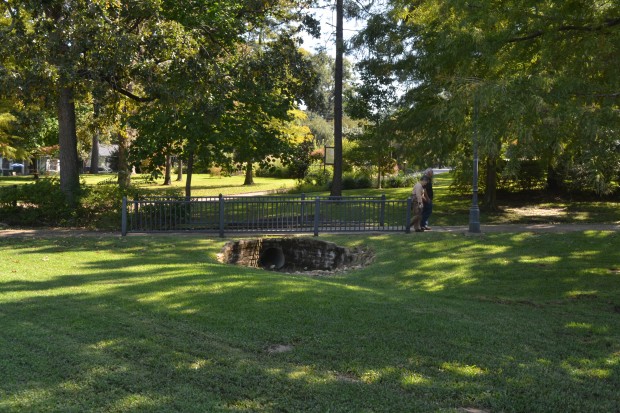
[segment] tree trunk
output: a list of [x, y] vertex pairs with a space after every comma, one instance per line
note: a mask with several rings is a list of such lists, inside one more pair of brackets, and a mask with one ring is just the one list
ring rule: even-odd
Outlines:
[[124, 188], [128, 188], [131, 183], [131, 172], [128, 165], [127, 153], [128, 151], [128, 137], [126, 131], [123, 130], [118, 133], [118, 180], [117, 180], [119, 187]]
[[99, 136], [97, 132], [95, 132], [92, 137], [92, 141], [91, 158], [89, 174], [98, 174], [99, 170]]
[[344, 48], [343, 25], [343, 0], [336, 0], [336, 48], [335, 71], [334, 100], [334, 172], [330, 196], [341, 196], [342, 192], [342, 172], [343, 168], [342, 137], [342, 119], [343, 113], [342, 100], [343, 78], [343, 60]]
[[546, 190], [551, 193], [557, 193], [561, 191], [562, 185], [562, 177], [550, 161], [547, 166]]
[[483, 202], [486, 207], [491, 210], [497, 210], [497, 157], [488, 157], [486, 161], [486, 176], [484, 197]]
[[181, 158], [179, 156], [178, 161], [178, 168], [176, 181], [180, 183], [183, 179], [183, 163]]
[[60, 163], [60, 187], [66, 198], [69, 203], [75, 202], [76, 193], [79, 188], [79, 177], [77, 145], [75, 105], [73, 95], [73, 88], [68, 86], [61, 87], [57, 104], [59, 129]]
[[[92, 137], [92, 141], [91, 158], [89, 174], [98, 174], [99, 170], [99, 135], [99, 130], [95, 130]], [[99, 117], [99, 104], [95, 101], [93, 105], [93, 116], [96, 124]]]
[[250, 185], [254, 185], [253, 176], [252, 162], [248, 161], [246, 164], [246, 167], [245, 180], [243, 185], [246, 186]]
[[171, 176], [172, 162], [171, 155], [167, 153], [165, 163], [165, 174], [163, 186], [167, 186], [171, 185]]
[[186, 176], [185, 195], [188, 200], [191, 196], [191, 185], [193, 170], [194, 157], [194, 153], [191, 149], [188, 154], [188, 162], [186, 172]]

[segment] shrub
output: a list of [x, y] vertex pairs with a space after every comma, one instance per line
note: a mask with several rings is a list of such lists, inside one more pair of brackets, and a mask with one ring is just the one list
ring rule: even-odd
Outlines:
[[343, 174], [342, 183], [342, 189], [357, 189], [372, 188], [372, 181], [370, 177], [366, 174], [362, 173], [353, 173], [350, 172]]
[[19, 197], [20, 191], [18, 185], [8, 186], [9, 187], [0, 188], [0, 209], [14, 207], [17, 205], [17, 201]]
[[316, 186], [324, 186], [328, 184], [331, 179], [331, 173], [327, 171], [321, 170], [323, 169], [319, 169], [310, 172], [305, 176], [303, 181], [304, 183]]
[[[57, 179], [42, 179], [37, 182], [16, 187], [4, 188], [0, 191], [0, 213], [3, 223], [20, 226], [67, 226], [72, 225], [103, 229], [116, 229], [120, 228], [122, 199], [125, 195], [130, 199], [156, 194], [151, 190], [144, 189], [134, 185], [126, 190], [121, 190], [113, 180], [107, 180], [94, 186], [88, 187], [82, 184], [78, 193], [78, 198], [75, 205], [69, 205], [66, 201]], [[163, 191], [158, 189], [156, 196], [169, 196], [176, 197], [181, 195], [181, 188], [170, 188]]]
[[132, 200], [151, 196], [177, 198], [182, 196], [182, 189], [173, 187], [164, 189], [154, 190], [142, 188], [133, 185], [127, 189], [123, 190], [114, 183], [100, 183], [100, 184], [87, 188], [83, 193], [78, 210], [78, 223], [82, 226], [88, 226], [100, 229], [116, 230], [120, 228], [122, 209], [122, 199], [125, 195], [130, 203]]
[[392, 175], [387, 177], [383, 180], [382, 184], [384, 188], [397, 188], [412, 187], [418, 181], [419, 177], [413, 174], [399, 174], [397, 175]]
[[280, 163], [275, 163], [277, 164], [262, 165], [255, 171], [255, 175], [258, 177], [286, 178], [292, 177], [288, 167], [284, 166]]
[[66, 225], [75, 219], [75, 210], [67, 203], [64, 195], [60, 189], [60, 185], [58, 179], [52, 178], [47, 179], [42, 179], [30, 184], [22, 185], [1, 191], [0, 200], [0, 206], [5, 222], [14, 225], [38, 226], [45, 225]]

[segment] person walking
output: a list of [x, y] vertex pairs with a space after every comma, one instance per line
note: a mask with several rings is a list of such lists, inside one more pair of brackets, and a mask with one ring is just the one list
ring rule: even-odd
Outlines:
[[433, 205], [433, 189], [432, 185], [433, 173], [433, 168], [429, 168], [424, 171], [423, 176], [426, 176], [428, 179], [426, 186], [424, 188], [426, 197], [424, 198], [421, 224], [421, 228], [426, 231], [431, 230], [431, 229], [428, 225], [428, 221], [432, 213]]
[[425, 187], [430, 179], [425, 175], [423, 175], [420, 180], [420, 181], [415, 184], [412, 190], [413, 210], [413, 218], [411, 224], [414, 228], [415, 232], [422, 232], [425, 230], [421, 228], [422, 215], [424, 206], [425, 191]]

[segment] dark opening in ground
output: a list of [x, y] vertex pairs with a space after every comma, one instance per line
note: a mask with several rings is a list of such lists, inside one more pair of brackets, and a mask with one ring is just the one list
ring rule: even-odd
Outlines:
[[374, 254], [369, 248], [361, 247], [348, 248], [340, 246], [334, 243], [308, 238], [286, 237], [288, 238], [272, 238], [231, 241], [224, 246], [219, 258], [221, 262], [290, 273], [299, 272], [334, 272], [366, 266], [374, 260]]

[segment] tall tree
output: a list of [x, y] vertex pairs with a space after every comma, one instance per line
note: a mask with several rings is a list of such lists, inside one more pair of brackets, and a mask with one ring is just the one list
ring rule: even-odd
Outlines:
[[305, 54], [300, 51], [295, 44], [284, 35], [277, 39], [242, 50], [241, 58], [243, 63], [238, 65], [235, 90], [231, 97], [235, 105], [225, 115], [224, 123], [234, 156], [234, 160], [245, 165], [246, 177], [244, 184], [249, 185], [253, 184], [252, 163], [265, 161], [269, 156], [276, 157], [287, 150], [291, 137], [285, 122], [292, 120], [292, 110], [296, 108], [304, 98], [313, 100], [318, 80], [312, 64]]
[[344, 42], [343, 29], [344, 13], [343, 0], [336, 0], [336, 42], [335, 73], [334, 78], [335, 82], [334, 91], [334, 162], [333, 169], [334, 173], [330, 193], [331, 196], [342, 196], [342, 190], [343, 151], [342, 142], [343, 94], [343, 70]]
[[[566, 157], [585, 163], [586, 185], [602, 187], [618, 174], [619, 156], [614, 147], [614, 132], [619, 126], [620, 70], [618, 48], [620, 41], [620, 5], [616, 2], [571, 2], [555, 0], [526, 0], [502, 2], [464, 2], [456, 0], [423, 0], [414, 4], [399, 0], [391, 0], [384, 3], [387, 8], [369, 18], [367, 28], [357, 37], [357, 44], [364, 46], [371, 52], [363, 62], [374, 65], [376, 72], [391, 71], [405, 89], [397, 115], [401, 130], [413, 152], [438, 154], [441, 159], [455, 161], [463, 172], [471, 157], [472, 121], [478, 124], [480, 150], [488, 179], [485, 186], [486, 200], [493, 204], [497, 160], [510, 154], [509, 171], [518, 171], [521, 159], [543, 159], [551, 166]], [[474, 112], [475, 101], [479, 110]]]
[[[119, 94], [139, 102], [147, 102], [169, 93], [170, 77], [183, 72], [177, 69], [190, 63], [199, 65], [211, 62], [235, 44], [244, 40], [243, 35], [251, 28], [263, 24], [268, 17], [284, 16], [294, 5], [284, 0], [224, 2], [210, 2], [198, 6], [193, 0], [165, 1], [154, 0], [109, 2], [104, 0], [84, 2], [76, 0], [52, 0], [41, 3], [24, 0], [0, 2], [0, 15], [6, 18], [6, 23], [0, 26], [0, 54], [3, 60], [10, 57], [12, 65], [4, 65], [0, 81], [25, 96], [55, 95], [59, 122], [59, 137], [61, 157], [61, 187], [69, 199], [73, 198], [78, 182], [78, 174], [76, 150], [75, 99], [81, 96], [94, 84], [104, 83]], [[303, 7], [303, 2], [294, 6]]]

